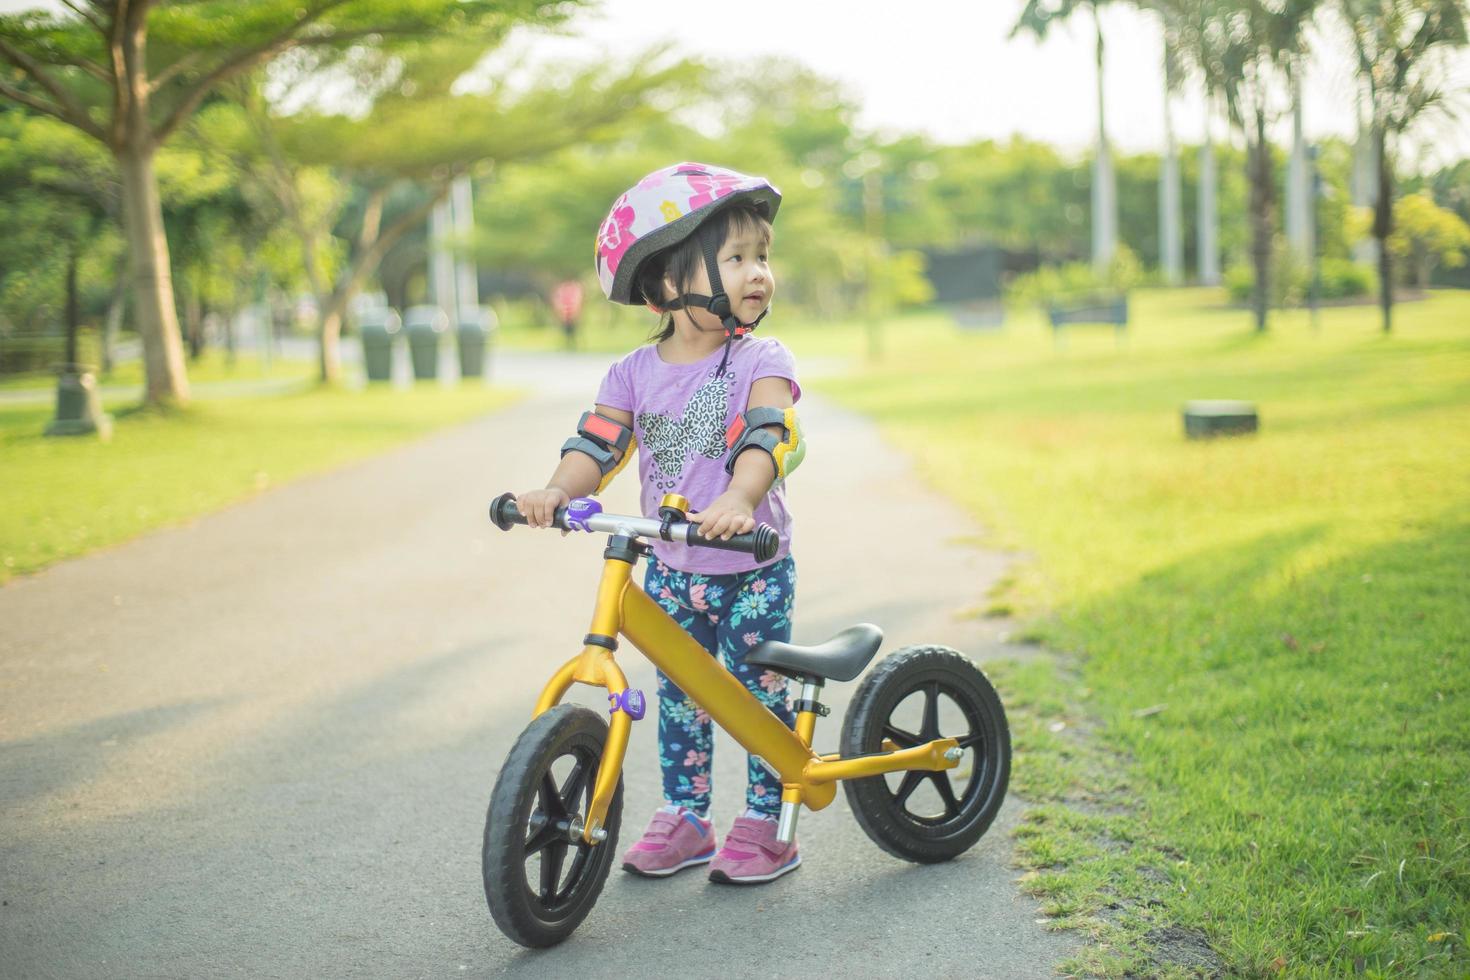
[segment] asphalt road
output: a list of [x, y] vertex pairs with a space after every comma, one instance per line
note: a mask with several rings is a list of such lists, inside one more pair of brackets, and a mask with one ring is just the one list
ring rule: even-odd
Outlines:
[[[883, 854], [850, 818], [844, 796], [800, 823], [804, 867], [764, 888], [715, 886], [695, 871], [657, 882], [614, 871], [599, 904], [572, 939], [550, 951], [524, 951], [498, 933], [485, 908], [478, 864], [485, 806], [499, 766], [552, 669], [580, 646], [600, 568], [600, 540], [518, 529], [502, 534], [483, 515], [496, 492], [540, 485], [608, 359], [522, 356], [498, 360], [499, 381], [538, 389], [516, 407], [332, 474], [297, 482], [200, 520], [59, 566], [0, 589], [0, 977], [738, 976], [776, 973], [858, 977], [1048, 977], [1073, 940], [1044, 931], [1035, 902], [1017, 892], [1008, 833], [1020, 809], [1013, 799], [979, 845], [948, 865], [916, 867]], [[862, 420], [812, 396], [801, 403], [812, 450], [791, 484], [799, 575], [795, 641], [817, 642], [856, 620], [884, 627], [887, 651], [914, 642], [947, 643], [983, 660], [1016, 654], [993, 623], [955, 615], [978, 602], [1005, 561], [965, 540], [978, 532], [961, 512], [919, 485], [907, 460]], [[653, 723], [636, 724], [626, 774], [625, 847], [659, 801]], [[722, 733], [715, 756], [715, 822], [722, 833], [741, 805], [744, 752]], [[841, 709], [855, 684], [828, 687], [833, 715], [818, 727], [819, 748], [836, 747]], [[633, 685], [653, 691], [652, 669], [628, 646], [620, 659]], [[634, 511], [637, 486], [626, 473], [605, 498], [608, 510]], [[601, 708], [593, 690], [576, 698]]]

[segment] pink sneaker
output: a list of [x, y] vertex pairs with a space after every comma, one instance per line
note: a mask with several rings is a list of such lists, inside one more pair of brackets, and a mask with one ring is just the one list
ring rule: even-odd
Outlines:
[[771, 881], [797, 868], [801, 862], [796, 841], [784, 846], [777, 839], [777, 820], [746, 816], [736, 818], [722, 848], [712, 861], [709, 876], [711, 881], [735, 884], [757, 884]]
[[655, 813], [642, 837], [624, 853], [623, 870], [642, 876], [664, 877], [691, 866], [709, 862], [715, 854], [715, 841], [710, 822], [701, 818], [688, 808], [665, 805]]

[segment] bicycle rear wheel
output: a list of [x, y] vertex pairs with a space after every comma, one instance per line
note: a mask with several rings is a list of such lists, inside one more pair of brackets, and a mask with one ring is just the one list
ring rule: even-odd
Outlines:
[[621, 776], [605, 818], [606, 839], [593, 846], [572, 833], [572, 819], [587, 814], [607, 735], [607, 723], [593, 711], [576, 705], [557, 705], [536, 718], [519, 737], [500, 772], [489, 802], [481, 857], [486, 900], [495, 923], [507, 937], [526, 947], [548, 947], [566, 939], [589, 913], [603, 888], [616, 846], [622, 807]]
[[1005, 798], [1011, 754], [1008, 726], [1000, 699], [981, 670], [957, 651], [937, 645], [902, 648], [881, 661], [859, 686], [844, 720], [841, 748], [844, 757], [881, 752], [885, 738], [901, 749], [949, 736], [957, 739], [965, 755], [956, 769], [940, 771], [910, 770], [843, 782], [849, 803], [861, 827], [876, 844], [892, 855], [923, 864], [949, 860], [971, 847], [988, 829]]

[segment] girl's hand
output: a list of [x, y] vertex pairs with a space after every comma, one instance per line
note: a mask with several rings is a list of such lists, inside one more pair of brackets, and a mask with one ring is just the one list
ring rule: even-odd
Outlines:
[[687, 514], [689, 522], [701, 525], [701, 533], [706, 539], [720, 538], [727, 541], [734, 535], [753, 531], [756, 525], [750, 503], [739, 494], [728, 492], [715, 499], [703, 512]]
[[516, 495], [515, 500], [518, 509], [528, 522], [529, 526], [537, 528], [552, 527], [556, 509], [570, 504], [570, 498], [566, 492], [558, 488], [549, 488], [529, 491]]

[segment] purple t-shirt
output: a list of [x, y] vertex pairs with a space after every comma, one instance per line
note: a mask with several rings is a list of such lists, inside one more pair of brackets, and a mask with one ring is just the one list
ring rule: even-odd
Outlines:
[[[731, 477], [726, 472], [726, 432], [738, 413], [746, 411], [753, 382], [764, 377], [780, 377], [790, 381], [793, 403], [800, 398], [793, 355], [776, 338], [747, 336], [733, 342], [724, 377], [715, 377], [724, 347], [697, 362], [673, 365], [662, 360], [654, 345], [642, 346], [611, 366], [599, 387], [596, 403], [631, 412], [638, 445], [643, 516], [655, 518], [663, 495], [674, 492], [688, 498], [693, 512], [700, 512], [728, 489]], [[735, 574], [759, 567], [753, 555], [656, 541], [655, 554], [660, 560], [677, 569], [706, 574]], [[776, 561], [790, 553], [792, 520], [786, 506], [784, 482], [779, 479], [753, 513], [757, 523], [769, 523], [781, 536]]]

